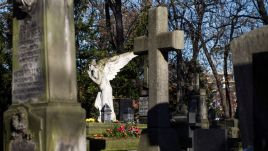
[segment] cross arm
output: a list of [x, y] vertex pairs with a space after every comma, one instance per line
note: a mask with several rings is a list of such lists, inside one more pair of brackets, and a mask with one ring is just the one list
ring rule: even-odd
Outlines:
[[184, 32], [179, 30], [174, 30], [176, 31], [170, 32], [160, 33], [157, 37], [157, 45], [159, 49], [164, 50], [176, 49], [176, 50], [185, 48], [184, 47]]
[[142, 37], [138, 37], [134, 39], [134, 53], [139, 55], [140, 54], [144, 54], [148, 53], [148, 41], [146, 36], [140, 36]]

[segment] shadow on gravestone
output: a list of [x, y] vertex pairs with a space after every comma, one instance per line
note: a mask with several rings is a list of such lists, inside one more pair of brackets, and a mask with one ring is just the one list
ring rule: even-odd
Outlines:
[[254, 138], [254, 150], [259, 151], [267, 151], [268, 149], [268, 126], [267, 128], [268, 122], [267, 118], [268, 116], [268, 95], [267, 91], [268, 81], [268, 72], [267, 68], [268, 62], [268, 52], [262, 52], [264, 53], [259, 53], [253, 54], [253, 118]]
[[[147, 142], [149, 146], [143, 145], [145, 144], [139, 146], [139, 150], [146, 150], [147, 147], [149, 151], [150, 150], [155, 150], [150, 148], [155, 146], [159, 146], [160, 150], [163, 151], [179, 151], [181, 150], [179, 146], [177, 145], [179, 144], [176, 131], [171, 127], [170, 122], [171, 115], [170, 114], [169, 107], [169, 103], [161, 103], [163, 104], [159, 104], [152, 108], [148, 111], [148, 128], [141, 133], [146, 134], [147, 134]], [[143, 139], [142, 137], [140, 141], [143, 141], [144, 137]]]
[[252, 75], [252, 65], [250, 64], [245, 64], [243, 65], [238, 65], [234, 66], [236, 85], [236, 89], [238, 108], [238, 114], [240, 126], [241, 134], [241, 138], [243, 143], [243, 147], [252, 146], [253, 146], [252, 141], [253, 143], [253, 107], [252, 109], [253, 104], [252, 99], [253, 95], [252, 92], [253, 88], [252, 81], [251, 77], [245, 75]]
[[[267, 80], [268, 75], [268, 71], [264, 70], [265, 64], [268, 60], [268, 53], [264, 54], [265, 53], [253, 54], [253, 64], [241, 65], [234, 66], [236, 79], [237, 91], [238, 102], [238, 111], [241, 133], [241, 138], [243, 143], [243, 147], [246, 148], [249, 146], [254, 146], [254, 149], [258, 151], [264, 151], [268, 150], [267, 148], [268, 140], [268, 129], [267, 127], [268, 123], [267, 119], [268, 113], [268, 105], [267, 101], [268, 95], [267, 91], [268, 79]], [[244, 75], [252, 75], [252, 77], [246, 76]], [[241, 89], [246, 87], [248, 89]]]
[[[258, 151], [264, 151], [268, 150], [268, 129], [267, 127], [268, 123], [267, 119], [268, 113], [268, 104], [267, 100], [268, 96], [267, 89], [268, 81], [267, 76], [268, 78], [268, 71], [264, 70], [268, 63], [268, 53], [263, 53], [253, 54], [253, 64], [240, 65], [234, 66], [236, 81], [237, 88], [237, 92], [238, 102], [238, 111], [241, 133], [241, 138], [243, 143], [243, 147], [246, 148], [249, 146], [254, 146], [254, 149]], [[242, 89], [243, 87], [247, 87], [247, 89]], [[247, 76], [244, 75], [251, 75], [253, 77]]]

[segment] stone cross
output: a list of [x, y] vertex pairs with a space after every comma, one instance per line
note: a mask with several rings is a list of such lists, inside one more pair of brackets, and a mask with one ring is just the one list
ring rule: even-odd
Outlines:
[[[184, 43], [184, 35], [182, 31], [177, 30], [172, 32], [168, 32], [168, 13], [166, 7], [157, 7], [149, 10], [149, 15], [148, 36], [143, 36], [139, 37], [134, 40], [134, 52], [137, 54], [141, 54], [148, 53], [149, 75], [149, 100], [148, 123], [148, 129], [153, 131], [156, 130], [156, 137], [158, 144], [162, 149], [164, 142], [172, 138], [172, 133], [169, 138], [161, 137], [163, 133], [167, 134], [170, 132], [168, 103], [169, 102], [168, 69], [168, 51], [172, 49], [183, 49]], [[172, 144], [171, 142], [166, 144]]]
[[[13, 37], [13, 49], [12, 104], [8, 110], [4, 113], [4, 150], [16, 150], [17, 144], [29, 143], [22, 146], [19, 150], [28, 150], [43, 151], [47, 150], [56, 151], [65, 150], [82, 151], [86, 151], [85, 124], [85, 112], [77, 101], [76, 65], [75, 56], [74, 22], [73, 13], [73, 0], [62, 0], [58, 1], [52, 0], [14, 0]], [[13, 123], [13, 126], [9, 123]]]

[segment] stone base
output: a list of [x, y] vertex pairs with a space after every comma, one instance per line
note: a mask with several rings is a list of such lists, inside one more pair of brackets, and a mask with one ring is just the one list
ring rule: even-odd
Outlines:
[[138, 149], [138, 151], [180, 151], [178, 144], [178, 140], [177, 137], [176, 132], [174, 129], [170, 128], [149, 128], [151, 129], [147, 129], [143, 130], [141, 135], [140, 142]]
[[[86, 151], [86, 133], [85, 112], [78, 103], [64, 103], [41, 103], [35, 104], [13, 105], [4, 113], [4, 151], [13, 151], [30, 149], [26, 151], [65, 151], [69, 150], [76, 151]], [[17, 148], [17, 144], [22, 144], [20, 148]]]
[[208, 119], [201, 119], [201, 128], [204, 129], [209, 129], [209, 125], [210, 127]]
[[124, 151], [133, 150], [137, 150], [137, 147], [139, 142], [139, 138], [88, 138], [89, 144], [89, 151]]

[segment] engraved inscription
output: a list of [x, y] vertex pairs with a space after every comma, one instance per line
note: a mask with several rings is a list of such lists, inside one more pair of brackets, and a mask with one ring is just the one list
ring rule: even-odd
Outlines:
[[36, 101], [39, 96], [41, 96], [44, 91], [44, 87], [43, 74], [41, 66], [40, 57], [42, 48], [41, 45], [41, 40], [42, 40], [40, 28], [38, 26], [36, 21], [32, 20], [31, 21], [22, 21], [20, 25], [19, 39], [18, 46], [18, 55], [17, 60], [20, 66], [20, 69], [13, 72], [13, 102], [26, 102], [30, 100]]
[[139, 107], [139, 115], [142, 116], [147, 116], [148, 114], [148, 99], [150, 98], [146, 97], [140, 97], [139, 102], [140, 102]]

